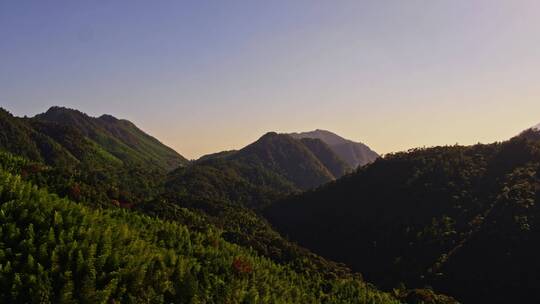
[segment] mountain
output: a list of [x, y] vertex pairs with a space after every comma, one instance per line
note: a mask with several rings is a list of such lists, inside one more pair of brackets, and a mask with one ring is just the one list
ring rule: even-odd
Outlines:
[[149, 147], [156, 142], [143, 137], [132, 125], [123, 123], [111, 116], [93, 118], [75, 110], [54, 108], [43, 115], [33, 118], [17, 118], [5, 111], [0, 112], [0, 233], [0, 298], [11, 303], [85, 302], [220, 303], [353, 303], [358, 302], [383, 303], [457, 303], [452, 298], [437, 294], [429, 289], [396, 289], [389, 293], [382, 292], [363, 280], [360, 273], [352, 273], [347, 266], [324, 258], [283, 238], [258, 212], [265, 206], [291, 193], [298, 193], [305, 182], [319, 183], [334, 179], [344, 165], [321, 140], [296, 140], [289, 136], [271, 133], [241, 150], [212, 155], [170, 171], [160, 165], [168, 162], [146, 158]]
[[50, 122], [73, 127], [79, 131], [85, 136], [97, 143], [110, 153], [124, 160], [136, 162], [140, 162], [166, 170], [171, 170], [187, 164], [189, 161], [172, 149], [164, 145], [156, 139], [142, 131], [132, 123], [126, 120], [121, 120], [109, 115], [103, 115], [97, 118], [89, 116], [77, 110], [60, 107], [51, 107], [47, 112], [35, 116], [34, 120]]
[[540, 139], [540, 123], [539, 125], [532, 127], [523, 131], [518, 135], [519, 137], [528, 139], [534, 141], [539, 141]]
[[278, 134], [274, 132], [269, 132], [253, 143], [237, 151], [228, 151], [207, 155], [202, 157], [188, 166], [179, 168], [168, 175], [166, 187], [175, 197], [182, 196], [182, 202], [186, 204], [196, 198], [207, 198], [206, 205], [213, 200], [217, 206], [224, 202], [238, 204], [254, 209], [260, 208], [278, 198], [291, 193], [316, 187], [333, 180], [351, 170], [326, 144], [317, 139], [306, 139], [298, 140], [286, 134]]
[[315, 131], [289, 134], [295, 138], [313, 138], [322, 140], [325, 143], [343, 160], [352, 168], [354, 169], [360, 166], [373, 162], [379, 155], [364, 144], [345, 139], [329, 131], [316, 129]]
[[319, 139], [313, 138], [303, 138], [299, 140], [313, 153], [313, 154], [332, 174], [336, 178], [338, 178], [353, 170], [344, 160], [343, 160], [325, 143]]
[[326, 276], [342, 276], [351, 272], [348, 268], [323, 259], [290, 242], [275, 232], [267, 222], [255, 212], [268, 204], [289, 194], [299, 192], [306, 181], [310, 182], [309, 186], [315, 186], [334, 179], [333, 175], [325, 166], [326, 163], [335, 165], [339, 168], [343, 165], [325, 144], [318, 140], [312, 140], [311, 148], [322, 150], [318, 155], [328, 157], [328, 161], [323, 164], [303, 142], [284, 134], [268, 133], [255, 142], [238, 151], [226, 151], [205, 156], [185, 167], [178, 168], [168, 174], [163, 189], [163, 195], [141, 207], [145, 213], [156, 215], [165, 219], [185, 222], [178, 208], [187, 208], [198, 214], [208, 222], [225, 231], [223, 235], [226, 240], [247, 247], [253, 248], [256, 252], [277, 262], [287, 264], [299, 271], [313, 270]]
[[236, 153], [230, 156], [229, 159], [240, 161], [247, 163], [256, 164], [281, 175], [301, 189], [308, 189], [318, 186], [335, 178], [330, 171], [311, 151], [306, 145], [290, 136], [285, 134], [278, 134], [274, 132], [269, 132], [253, 143], [240, 150]]
[[104, 115], [98, 118], [91, 117], [77, 110], [58, 107], [51, 107], [48, 111], [31, 118], [21, 118], [15, 117], [5, 110], [0, 108], [0, 123], [2, 127], [0, 131], [0, 148], [37, 160], [42, 160], [50, 164], [56, 163], [75, 164], [91, 157], [99, 158], [99, 162], [134, 164], [162, 170], [171, 170], [188, 163], [186, 159], [173, 150], [142, 131], [129, 121], [117, 119], [109, 115]]
[[52, 191], [77, 201], [84, 201], [107, 205], [114, 202], [130, 205], [141, 202], [156, 194], [168, 171], [187, 162], [183, 157], [140, 130], [128, 121], [118, 120], [110, 116], [94, 118], [76, 110], [57, 107], [52, 107], [49, 111], [32, 118], [23, 118], [15, 117], [5, 110], [0, 109], [0, 149], [28, 159], [37, 162], [42, 170], [36, 172], [35, 183], [44, 186], [53, 186]]
[[[42, 161], [52, 164], [73, 164], [78, 163], [78, 159], [69, 151], [49, 136], [34, 129], [29, 119], [24, 119], [15, 117], [10, 113], [0, 107], [0, 148], [31, 159]], [[74, 130], [65, 130], [66, 133], [70, 132]]]
[[365, 278], [385, 288], [392, 288], [403, 282], [408, 287], [429, 285], [441, 292], [454, 296], [465, 303], [507, 303], [512, 302], [533, 303], [540, 302], [540, 298], [534, 286], [540, 284], [536, 274], [540, 272], [540, 246], [540, 142], [527, 136], [519, 136], [506, 142], [487, 145], [437, 147], [387, 155], [349, 175], [317, 189], [286, 198], [267, 207], [263, 213], [275, 228], [290, 239], [322, 256], [344, 263], [363, 273]]

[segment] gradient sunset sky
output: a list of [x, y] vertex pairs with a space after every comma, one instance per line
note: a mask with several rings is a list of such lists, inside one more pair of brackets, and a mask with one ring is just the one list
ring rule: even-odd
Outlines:
[[242, 147], [269, 131], [288, 132], [327, 129], [353, 140], [364, 142], [380, 153], [432, 145], [487, 143], [506, 139], [540, 122], [540, 1], [489, 0], [311, 1], [133, 1], [41, 1], [6, 1], [0, 1], [0, 106], [19, 116], [38, 114], [53, 105], [72, 107], [94, 116], [106, 113], [130, 120], [188, 158], [195, 158], [203, 154]]

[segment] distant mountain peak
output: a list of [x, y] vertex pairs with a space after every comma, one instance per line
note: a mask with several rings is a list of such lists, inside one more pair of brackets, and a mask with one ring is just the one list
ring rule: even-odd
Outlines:
[[362, 166], [375, 160], [379, 155], [368, 147], [368, 146], [362, 143], [346, 139], [330, 131], [321, 129], [317, 129], [312, 131], [297, 133], [290, 133], [292, 137], [300, 139], [305, 138], [310, 138], [319, 139], [325, 143], [341, 158], [352, 168], [357, 168], [358, 166]]
[[259, 138], [259, 140], [271, 139], [272, 138], [278, 137], [281, 135], [276, 132], [270, 131], [272, 132], [268, 132], [264, 134], [264, 135]]
[[239, 160], [257, 163], [266, 168], [278, 173], [301, 189], [309, 189], [330, 181], [336, 178], [330, 171], [304, 143], [288, 134], [272, 132], [268, 132], [251, 144], [247, 146], [230, 156], [230, 159]]
[[74, 109], [62, 106], [52, 106], [44, 113], [39, 115], [49, 115], [68, 114], [74, 114], [84, 116], [88, 116], [88, 115], [76, 109]]
[[102, 114], [104, 115], [101, 115], [98, 119], [108, 122], [117, 122], [119, 119], [111, 115], [107, 114]]

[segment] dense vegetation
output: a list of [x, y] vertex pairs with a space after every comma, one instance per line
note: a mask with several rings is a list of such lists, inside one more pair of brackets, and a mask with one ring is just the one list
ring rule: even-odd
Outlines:
[[0, 108], [0, 149], [22, 156], [31, 161], [25, 168], [21, 168], [20, 174], [32, 178], [37, 185], [49, 187], [52, 191], [63, 196], [67, 196], [76, 201], [83, 201], [107, 205], [113, 204], [129, 206], [153, 198], [159, 191], [159, 187], [164, 182], [168, 170], [187, 164], [184, 158], [126, 121], [114, 119], [111, 115], [94, 118], [75, 110], [53, 107], [48, 111], [33, 118], [18, 118]]
[[327, 280], [313, 273], [308, 276], [297, 273], [286, 266], [280, 266], [247, 250], [222, 240], [219, 231], [209, 230], [203, 233], [189, 231], [184, 225], [162, 221], [121, 209], [93, 210], [41, 190], [2, 169], [0, 173], [0, 299], [7, 303], [398, 303], [391, 296], [378, 292], [359, 280], [351, 279]]
[[106, 115], [95, 119], [75, 110], [53, 107], [48, 112], [32, 118], [18, 118], [0, 110], [0, 217], [0, 299], [10, 302], [93, 302], [260, 303], [396, 303], [396, 299], [409, 303], [454, 303], [453, 299], [433, 293], [430, 289], [409, 290], [400, 287], [387, 294], [379, 292], [364, 282], [360, 274], [351, 272], [346, 265], [332, 262], [283, 238], [258, 213], [276, 200], [335, 179], [350, 169], [326, 143], [319, 139], [295, 139], [289, 135], [270, 133], [243, 149], [214, 154], [190, 163], [128, 122]]
[[540, 272], [540, 264], [537, 258], [540, 254], [540, 210], [538, 204], [540, 185], [540, 144], [532, 139], [529, 131], [507, 142], [488, 145], [435, 147], [388, 155], [346, 177], [317, 189], [284, 200], [269, 207], [265, 213], [271, 222], [285, 235], [321, 255], [344, 263], [363, 273], [366, 279], [386, 288], [394, 287], [404, 283], [408, 286], [433, 286], [436, 290], [452, 295], [466, 303], [540, 303], [540, 297], [534, 288], [540, 283], [536, 275]]
[[[130, 157], [114, 156], [84, 134], [96, 133], [104, 130], [99, 126], [102, 118], [94, 119], [74, 110], [53, 107], [46, 113], [27, 120], [14, 117], [7, 113], [1, 121], [9, 125], [20, 125], [27, 131], [41, 135], [67, 154], [73, 162], [60, 161], [62, 155], [53, 155], [47, 160], [40, 157], [42, 150], [36, 149], [34, 154], [22, 152], [31, 150], [33, 141], [29, 139], [20, 143], [15, 140], [22, 138], [21, 132], [10, 132], [6, 128], [0, 134], [15, 134], [11, 137], [5, 136], [3, 148], [34, 160], [20, 159], [10, 172], [21, 175], [24, 179], [61, 196], [90, 205], [108, 208], [116, 206], [132, 209], [180, 222], [195, 230], [211, 225], [220, 227], [227, 232], [223, 235], [232, 242], [256, 249], [259, 254], [269, 257], [276, 261], [293, 265], [299, 271], [316, 270], [327, 275], [349, 275], [347, 268], [325, 260], [285, 240], [278, 234], [261, 218], [252, 211], [244, 207], [262, 206], [292, 191], [296, 191], [296, 187], [282, 176], [264, 167], [259, 163], [245, 163], [239, 160], [211, 160], [180, 168], [168, 174], [156, 166], [148, 166]], [[0, 162], [6, 164], [13, 158], [8, 154], [0, 152]], [[197, 217], [185, 212], [185, 207], [197, 213]], [[114, 117], [102, 116], [106, 119], [115, 122]], [[95, 146], [104, 153], [96, 153]], [[99, 158], [105, 153], [108, 158]], [[62, 121], [62, 123], [50, 122], [54, 120]], [[18, 144], [9, 146], [13, 141]]]
[[238, 160], [217, 158], [198, 162], [193, 165], [175, 170], [169, 174], [166, 183], [167, 192], [187, 202], [199, 199], [239, 204], [254, 208], [265, 205], [274, 200], [284, 195], [298, 190], [295, 185], [280, 175], [256, 163], [248, 163]]
[[119, 120], [109, 115], [104, 115], [98, 118], [91, 117], [76, 110], [57, 107], [52, 107], [46, 113], [40, 114], [32, 118], [19, 118], [0, 108], [0, 148], [4, 149], [36, 161], [42, 161], [50, 165], [57, 165], [65, 167], [73, 167], [80, 163], [87, 163], [93, 165], [124, 166], [145, 166], [152, 169], [168, 171], [187, 164], [187, 160], [176, 152], [140, 130], [127, 120]]
[[260, 139], [237, 152], [228, 158], [246, 163], [260, 166], [279, 174], [291, 182], [300, 189], [307, 189], [315, 187], [332, 180], [335, 178], [327, 167], [299, 140], [297, 140], [288, 135], [271, 132], [261, 137]]
[[180, 168], [171, 173], [167, 179], [166, 186], [167, 191], [178, 200], [182, 200], [184, 204], [202, 199], [209, 203], [216, 201], [219, 209], [223, 202], [242, 205], [256, 210], [285, 195], [307, 189], [313, 188], [342, 176], [352, 169], [332, 151], [327, 144], [318, 139], [307, 139], [298, 140], [286, 134], [279, 134], [271, 132], [266, 134], [255, 142], [238, 151], [229, 151], [208, 155], [203, 157], [189, 166]]
[[[168, 171], [187, 164], [187, 160], [172, 149], [164, 145], [156, 139], [145, 133], [139, 129], [132, 123], [126, 120], [120, 120], [110, 115], [103, 115], [98, 118], [91, 117], [79, 111], [60, 107], [52, 107], [46, 112], [38, 115], [31, 120], [67, 126], [75, 129], [110, 153], [124, 162], [143, 164], [146, 166], [155, 167]], [[62, 133], [55, 133], [56, 136], [62, 137]]]

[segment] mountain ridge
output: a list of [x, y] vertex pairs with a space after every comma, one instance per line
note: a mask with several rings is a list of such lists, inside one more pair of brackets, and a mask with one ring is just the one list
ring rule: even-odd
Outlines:
[[293, 133], [289, 133], [292, 137], [301, 139], [304, 138], [317, 138], [328, 144], [331, 149], [352, 168], [355, 169], [360, 166], [370, 163], [380, 156], [366, 145], [362, 143], [346, 139], [330, 131], [319, 129], [312, 131]]
[[506, 142], [485, 145], [432, 147], [385, 155], [354, 173], [314, 190], [290, 196], [269, 206], [262, 212], [277, 230], [299, 244], [321, 255], [346, 264], [356, 271], [362, 271], [366, 278], [385, 288], [392, 288], [401, 282], [409, 286], [433, 286], [436, 290], [449, 294], [466, 303], [481, 303], [536, 302], [540, 299], [532, 287], [539, 283], [534, 274], [540, 270], [540, 262], [535, 258], [540, 252], [536, 242], [540, 237], [540, 138], [530, 139], [529, 131]]
[[165, 145], [155, 138], [142, 131], [134, 124], [128, 120], [120, 119], [108, 114], [104, 114], [98, 117], [92, 117], [78, 110], [58, 106], [54, 106], [45, 112], [34, 116], [34, 119], [62, 124], [72, 126], [79, 130], [86, 136], [103, 146], [112, 154], [118, 156], [127, 153], [135, 156], [142, 161], [148, 163], [152, 163], [163, 169], [171, 170], [179, 166], [188, 164], [188, 160], [169, 147]]

